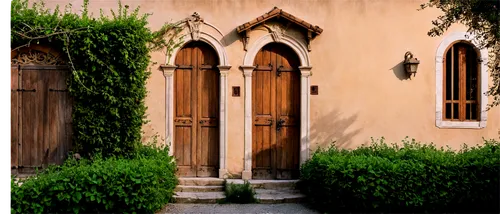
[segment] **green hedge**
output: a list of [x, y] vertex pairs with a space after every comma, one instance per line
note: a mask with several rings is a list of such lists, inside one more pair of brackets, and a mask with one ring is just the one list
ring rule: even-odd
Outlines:
[[19, 186], [12, 179], [11, 184], [11, 205], [12, 213], [123, 213], [152, 213], [160, 209], [169, 202], [173, 194], [173, 190], [178, 182], [174, 174], [176, 167], [172, 157], [168, 155], [168, 149], [158, 149], [141, 147], [133, 159], [118, 159], [114, 158], [93, 160], [69, 160], [62, 166], [50, 168], [37, 176], [26, 180]]
[[412, 141], [404, 140], [404, 146], [400, 147], [394, 144], [390, 146], [384, 143], [383, 138], [381, 142], [374, 142], [370, 147], [362, 147], [350, 151], [338, 149], [334, 146], [326, 150], [321, 150], [315, 153], [312, 158], [301, 167], [301, 182], [300, 187], [314, 207], [320, 210], [330, 212], [389, 212], [393, 213], [404, 212], [466, 212], [470, 213], [489, 212], [499, 213], [500, 197], [499, 187], [500, 167], [500, 143], [493, 140], [485, 142], [484, 146], [469, 148], [465, 147], [458, 152], [436, 148], [432, 145], [425, 145]]

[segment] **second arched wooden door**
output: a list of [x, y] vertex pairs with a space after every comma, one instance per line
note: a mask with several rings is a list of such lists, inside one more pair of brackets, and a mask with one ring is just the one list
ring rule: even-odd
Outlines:
[[298, 68], [300, 62], [294, 51], [286, 45], [278, 43], [272, 43], [263, 47], [258, 53], [255, 58], [254, 63], [256, 67], [252, 76], [253, 111], [252, 162], [252, 178], [257, 179], [289, 179], [298, 178], [299, 172], [300, 128], [300, 72]]

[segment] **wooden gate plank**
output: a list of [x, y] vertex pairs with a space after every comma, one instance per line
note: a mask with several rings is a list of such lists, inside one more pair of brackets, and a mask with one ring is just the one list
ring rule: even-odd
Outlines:
[[50, 119], [48, 131], [49, 140], [48, 147], [49, 153], [48, 157], [49, 163], [58, 164], [62, 164], [67, 157], [67, 153], [70, 151], [71, 143], [71, 121], [72, 105], [66, 83], [66, 81], [69, 76], [69, 72], [65, 69], [56, 69], [46, 73], [50, 76], [50, 81], [48, 85], [48, 102], [49, 104], [47, 110]]
[[73, 149], [72, 145], [72, 135], [73, 131], [72, 122], [73, 100], [68, 90], [68, 86], [66, 82], [71, 76], [71, 74], [69, 70], [64, 70], [62, 73], [63, 78], [59, 83], [59, 87], [64, 88], [65, 92], [62, 94], [64, 94], [63, 101], [60, 105], [60, 108], [62, 108], [64, 113], [65, 122], [64, 123], [64, 132], [63, 132], [65, 135], [63, 139], [65, 143], [64, 144], [64, 150], [62, 150], [62, 154], [59, 155], [61, 155], [63, 159], [67, 158], [67, 153]]
[[51, 120], [49, 117], [49, 92], [48, 90], [53, 71], [54, 70], [49, 70], [45, 71], [40, 71], [41, 82], [38, 83], [38, 85], [41, 89], [39, 94], [43, 95], [38, 97], [40, 102], [42, 103], [42, 108], [39, 109], [40, 114], [42, 115], [41, 126], [39, 129], [41, 139], [43, 139], [39, 145], [40, 149], [39, 158], [39, 164], [45, 168], [49, 163], [48, 159], [49, 153], [49, 120]]
[[59, 158], [59, 150], [58, 145], [60, 141], [59, 136], [61, 131], [59, 127], [61, 115], [60, 112], [59, 99], [60, 101], [60, 94], [54, 91], [51, 91], [50, 89], [54, 89], [58, 88], [57, 84], [59, 81], [59, 75], [53, 75], [49, 84], [49, 90], [48, 98], [50, 104], [48, 109], [49, 115], [50, 120], [49, 121], [49, 150], [49, 161], [53, 163], [57, 163]]
[[19, 88], [19, 71], [18, 66], [12, 66], [11, 69], [11, 167], [16, 168], [19, 166], [19, 143], [20, 145], [19, 138], [19, 95], [18, 97], [19, 92], [17, 91]]
[[38, 89], [37, 86], [38, 73], [36, 71], [32, 70], [25, 69], [21, 66], [22, 73], [21, 78], [22, 83], [22, 87], [25, 91], [21, 91], [22, 101], [22, 133], [23, 137], [22, 142], [22, 162], [20, 165], [24, 167], [34, 167], [38, 166], [35, 160], [38, 158], [38, 152], [39, 148], [36, 143], [39, 142], [38, 134], [39, 120], [38, 108], [40, 107], [37, 97], [36, 90]]

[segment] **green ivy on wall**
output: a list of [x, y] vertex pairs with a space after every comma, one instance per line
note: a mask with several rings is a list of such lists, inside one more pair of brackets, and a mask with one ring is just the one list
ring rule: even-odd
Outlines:
[[167, 52], [181, 44], [174, 39], [181, 30], [176, 24], [166, 24], [157, 31], [152, 31], [147, 27], [149, 14], [139, 15], [139, 8], [129, 12], [129, 7], [118, 2], [118, 11], [111, 10], [112, 17], [105, 16], [103, 10], [97, 19], [88, 14], [89, 1], [85, 0], [80, 14], [71, 13], [71, 4], [67, 5], [63, 11], [58, 7], [51, 11], [45, 8], [45, 4], [41, 0], [30, 5], [27, 0], [13, 0], [11, 6], [11, 45], [14, 50], [34, 44], [46, 44], [53, 48], [60, 50], [67, 56], [67, 60], [72, 71], [68, 83], [69, 91], [74, 100], [73, 113], [73, 140], [75, 150], [83, 155], [126, 156], [132, 153], [141, 140], [141, 128], [146, 121], [145, 114], [147, 108], [144, 101], [147, 94], [146, 82], [150, 74], [151, 52], [162, 50]]

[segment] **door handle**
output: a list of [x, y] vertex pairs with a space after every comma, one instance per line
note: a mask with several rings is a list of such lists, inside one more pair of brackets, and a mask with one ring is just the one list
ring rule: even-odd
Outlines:
[[279, 119], [277, 122], [277, 127], [276, 128], [278, 132], [279, 130], [280, 132], [281, 128], [285, 122], [283, 119]]

